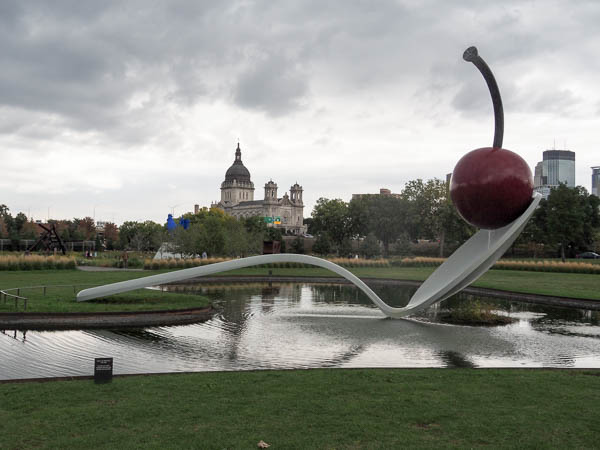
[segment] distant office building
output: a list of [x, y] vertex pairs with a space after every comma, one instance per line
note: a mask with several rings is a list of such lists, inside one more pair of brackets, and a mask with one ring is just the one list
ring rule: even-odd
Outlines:
[[542, 182], [543, 178], [543, 162], [541, 161], [536, 164], [534, 172], [534, 187], [538, 187], [543, 185], [544, 183]]
[[552, 186], [557, 186], [561, 183], [565, 183], [569, 187], [575, 187], [575, 152], [564, 150], [548, 150], [543, 153], [543, 174], [545, 178], [545, 184]]
[[547, 198], [552, 188], [557, 186], [562, 183], [569, 187], [575, 187], [575, 152], [564, 150], [547, 150], [543, 152], [543, 160], [536, 165], [534, 175], [534, 190], [540, 193]]
[[380, 190], [379, 194], [352, 194], [352, 199], [355, 199], [360, 198], [366, 196], [374, 195], [389, 196], [399, 198], [400, 198], [402, 194], [392, 193], [390, 189], [384, 188], [380, 188]]
[[592, 171], [592, 195], [594, 195], [600, 197], [600, 166], [594, 166], [596, 167], [591, 167]]

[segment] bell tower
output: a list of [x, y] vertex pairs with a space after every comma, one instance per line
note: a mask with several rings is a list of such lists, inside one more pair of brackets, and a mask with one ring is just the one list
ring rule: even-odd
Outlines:
[[303, 206], [302, 194], [303, 192], [302, 186], [298, 185], [297, 181], [290, 189], [290, 198], [291, 202], [297, 206]]
[[269, 182], [265, 184], [264, 189], [265, 192], [264, 197], [264, 202], [265, 204], [270, 203], [277, 203], [278, 198], [277, 197], [277, 191], [278, 187], [277, 184], [270, 180]]

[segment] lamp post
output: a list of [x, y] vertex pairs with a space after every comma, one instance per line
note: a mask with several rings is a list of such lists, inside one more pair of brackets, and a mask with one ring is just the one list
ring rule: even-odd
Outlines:
[[174, 217], [174, 212], [175, 208], [182, 205], [183, 204], [175, 204], [177, 205], [170, 206], [171, 210], [172, 217], [173, 215]]

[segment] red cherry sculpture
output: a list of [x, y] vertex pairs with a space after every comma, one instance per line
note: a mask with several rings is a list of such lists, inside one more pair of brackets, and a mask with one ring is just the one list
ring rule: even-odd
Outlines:
[[496, 229], [509, 224], [519, 217], [527, 208], [532, 200], [533, 184], [531, 170], [525, 161], [516, 153], [502, 148], [503, 130], [503, 115], [502, 102], [496, 82], [490, 69], [479, 55], [475, 47], [470, 47], [462, 54], [465, 60], [471, 62], [479, 69], [487, 83], [493, 101], [495, 118], [495, 132], [493, 146], [471, 151], [460, 159], [453, 171], [450, 186], [451, 198], [460, 215], [469, 223], [482, 229]]

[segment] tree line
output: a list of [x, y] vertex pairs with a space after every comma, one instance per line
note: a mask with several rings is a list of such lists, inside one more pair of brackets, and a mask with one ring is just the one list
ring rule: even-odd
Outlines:
[[[309, 218], [305, 219], [309, 233], [316, 237], [311, 252], [323, 255], [335, 253], [343, 257], [355, 253], [357, 240], [360, 244], [358, 252], [367, 257], [388, 256], [392, 254], [408, 254], [411, 243], [424, 240], [437, 242], [439, 256], [446, 255], [477, 231], [459, 216], [450, 199], [447, 183], [435, 178], [426, 181], [419, 179], [407, 182], [399, 195], [369, 194], [356, 196], [348, 202], [338, 199], [319, 198]], [[298, 238], [285, 248], [281, 230], [267, 226], [261, 217], [237, 219], [220, 210], [203, 208], [196, 214], [189, 213], [184, 215], [190, 222], [189, 229], [178, 228], [168, 232], [166, 225], [148, 221], [126, 221], [119, 228], [113, 223], [106, 223], [100, 233], [91, 217], [69, 220], [51, 220], [63, 241], [97, 241], [96, 248], [147, 251], [157, 251], [163, 243], [168, 242], [170, 250], [187, 255], [200, 255], [205, 252], [211, 256], [243, 256], [262, 253], [263, 240], [278, 240], [282, 242], [282, 251], [304, 253], [304, 240]], [[542, 201], [513, 248], [518, 247], [532, 257], [549, 256], [574, 257], [578, 252], [600, 247], [600, 198], [589, 194], [583, 187], [570, 188], [561, 185], [552, 190], [547, 200]], [[16, 241], [16, 249], [20, 239], [37, 239], [40, 229], [22, 213], [12, 215], [6, 205], [0, 204], [0, 238]]]
[[[163, 243], [167, 243], [170, 251], [187, 255], [200, 255], [204, 252], [211, 256], [242, 256], [262, 253], [263, 240], [281, 240], [284, 247], [281, 230], [267, 227], [262, 217], [252, 217], [239, 220], [218, 209], [203, 208], [196, 214], [189, 213], [184, 215], [191, 222], [187, 231], [180, 226], [172, 231], [167, 230], [166, 224], [159, 224], [150, 220], [141, 222], [135, 221], [126, 221], [119, 227], [113, 223], [105, 223], [101, 229], [97, 228], [92, 217], [78, 218], [71, 220], [49, 220], [49, 224], [53, 224], [58, 234], [64, 242], [83, 241], [96, 241], [96, 249], [117, 250], [158, 251]], [[13, 217], [6, 205], [0, 205], [0, 238], [9, 239], [14, 249], [20, 249], [19, 240], [36, 240], [42, 230], [36, 223], [27, 220], [26, 214], [20, 213]], [[294, 244], [288, 251], [298, 250]]]
[[[104, 248], [113, 249], [120, 248], [119, 235], [119, 229], [116, 224], [110, 222], [105, 224], [102, 229], [103, 243], [99, 243], [99, 233], [93, 218], [89, 217], [75, 218], [71, 220], [56, 220], [50, 219], [47, 224], [54, 225], [58, 235], [65, 242], [92, 241], [96, 241], [96, 247], [104, 246]], [[13, 217], [8, 207], [4, 204], [0, 204], [0, 238], [11, 240], [11, 246], [18, 250], [20, 240], [33, 240], [37, 239], [43, 230], [34, 222], [26, 217], [21, 211]]]
[[583, 251], [600, 247], [600, 198], [590, 194], [582, 187], [569, 188], [565, 184], [561, 184], [557, 187], [552, 189], [547, 199], [542, 199], [532, 218], [519, 238], [517, 244], [529, 246], [534, 257], [541, 253], [549, 253], [553, 256], [560, 256], [563, 262], [567, 257], [571, 258]]
[[[314, 208], [309, 225], [309, 232], [317, 237], [312, 252], [324, 254], [336, 253], [342, 257], [352, 253], [351, 241], [358, 239], [360, 243], [359, 252], [368, 257], [377, 256], [382, 252], [385, 257], [393, 253], [406, 254], [409, 243], [421, 240], [437, 241], [439, 255], [443, 256], [469, 238], [476, 230], [459, 216], [450, 199], [447, 183], [436, 178], [425, 181], [420, 179], [409, 181], [399, 195], [371, 194], [355, 196], [348, 202], [338, 199], [320, 198]], [[600, 243], [599, 197], [589, 195], [583, 187], [570, 188], [561, 185], [552, 190], [547, 200], [543, 200], [515, 245], [529, 250], [531, 256], [550, 256], [573, 257], [579, 252], [587, 250]]]
[[189, 256], [197, 256], [205, 253], [210, 256], [242, 257], [255, 254], [262, 254], [264, 240], [277, 240], [282, 241], [282, 233], [280, 229], [268, 227], [263, 218], [258, 216], [237, 219], [216, 208], [202, 208], [195, 214], [189, 213], [184, 215], [183, 219], [189, 219], [190, 223], [188, 230], [178, 226], [175, 230], [166, 232], [164, 241], [168, 243], [171, 250]]
[[309, 232], [317, 237], [312, 250], [316, 253], [336, 253], [342, 257], [351, 252], [351, 240], [361, 239], [360, 252], [367, 256], [379, 256], [380, 241], [384, 257], [390, 256], [392, 251], [402, 253], [410, 242], [420, 239], [439, 241], [439, 253], [443, 254], [447, 245], [463, 241], [473, 233], [474, 229], [463, 221], [458, 215], [449, 198], [446, 183], [435, 178], [425, 181], [419, 179], [408, 182], [400, 194], [368, 194], [355, 196], [348, 202], [338, 199], [320, 198], [314, 208], [309, 226]]

